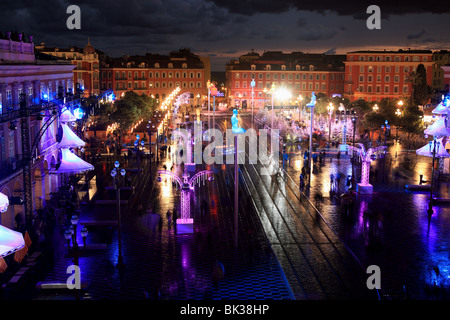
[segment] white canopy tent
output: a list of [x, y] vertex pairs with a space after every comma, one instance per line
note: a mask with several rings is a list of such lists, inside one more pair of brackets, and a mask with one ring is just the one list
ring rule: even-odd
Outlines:
[[[435, 157], [440, 158], [445, 158], [450, 157], [450, 155], [445, 148], [445, 145], [447, 142], [444, 136], [436, 140], [438, 143], [436, 147], [436, 152]], [[416, 154], [429, 157], [433, 157], [433, 143], [429, 143], [417, 150], [416, 149]]]
[[62, 131], [63, 131], [61, 140], [58, 144], [58, 148], [68, 148], [73, 147], [73, 148], [85, 146], [85, 142], [78, 137], [69, 127], [66, 123], [61, 123]]
[[0, 192], [0, 213], [5, 212], [7, 209], [9, 205], [9, 201], [8, 197], [4, 194]]
[[69, 148], [60, 148], [62, 156], [59, 167], [58, 167], [49, 171], [54, 174], [63, 173], [79, 173], [92, 170], [94, 169], [94, 166], [90, 164], [83, 160], [73, 153], [71, 151]]
[[423, 132], [428, 135], [439, 136], [449, 136], [450, 134], [446, 126], [446, 117], [442, 116], [441, 116], [431, 125]]
[[66, 108], [64, 108], [65, 110], [61, 112], [60, 116], [59, 117], [59, 121], [63, 123], [72, 122], [77, 120], [77, 118]]
[[25, 241], [23, 235], [19, 232], [17, 232], [0, 225], [0, 259], [15, 252], [21, 249], [25, 246]]

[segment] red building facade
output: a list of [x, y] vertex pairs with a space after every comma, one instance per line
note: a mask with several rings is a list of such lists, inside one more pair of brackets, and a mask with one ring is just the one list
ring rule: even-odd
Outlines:
[[[298, 105], [300, 95], [303, 99], [303, 104], [310, 97], [312, 92], [325, 94], [329, 96], [336, 94], [344, 94], [344, 64], [345, 56], [341, 55], [307, 54], [300, 52], [287, 53], [277, 52], [265, 52], [261, 57], [258, 53], [252, 52], [242, 56], [237, 60], [231, 60], [226, 66], [226, 75], [228, 100], [231, 106], [241, 106], [244, 102], [250, 107], [252, 98], [252, 82], [254, 78], [253, 97], [254, 107], [258, 109], [271, 102], [271, 95], [267, 92], [274, 83], [277, 88], [286, 88], [291, 94], [291, 98], [283, 103], [287, 105]], [[279, 105], [281, 101], [273, 101]]]
[[[107, 58], [102, 67], [101, 76], [101, 92], [112, 88], [118, 100], [127, 91], [133, 91], [139, 94], [145, 94], [154, 97], [159, 100], [164, 100], [178, 85], [181, 89], [181, 93], [188, 92], [194, 94], [195, 99], [191, 104], [201, 104], [201, 98], [207, 94], [206, 82], [209, 80], [209, 60], [198, 56], [186, 49], [176, 52], [172, 52], [166, 56], [155, 54], [147, 54], [144, 56], [128, 56], [120, 58]], [[200, 94], [200, 98], [196, 97]]]
[[367, 101], [379, 101], [384, 98], [399, 98], [411, 96], [412, 85], [410, 81], [410, 74], [416, 71], [419, 64], [423, 64], [426, 70], [427, 76], [427, 84], [432, 86], [433, 82], [433, 72], [435, 63], [433, 60], [433, 52], [426, 50], [399, 50], [397, 51], [357, 51], [347, 53], [347, 59], [345, 62], [345, 88], [344, 97], [348, 98], [352, 101], [363, 99]]

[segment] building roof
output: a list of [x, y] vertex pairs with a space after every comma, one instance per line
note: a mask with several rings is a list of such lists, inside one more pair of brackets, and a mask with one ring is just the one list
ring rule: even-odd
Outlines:
[[[285, 66], [287, 71], [292, 70], [297, 70], [297, 66], [300, 66], [300, 70], [308, 71], [310, 66], [312, 65], [314, 71], [344, 71], [344, 62], [346, 59], [346, 55], [329, 55], [321, 53], [306, 53], [298, 51], [299, 52], [284, 53], [281, 51], [265, 51], [261, 56], [258, 54], [253, 52], [239, 57], [239, 60], [233, 60], [227, 63], [227, 69], [238, 70], [251, 70], [251, 65], [255, 65], [255, 70], [266, 70], [266, 66], [270, 64], [270, 70], [281, 70], [283, 65]], [[253, 59], [247, 59], [250, 55]]]
[[432, 51], [430, 50], [406, 50], [400, 49], [396, 51], [392, 50], [363, 50], [348, 52], [347, 54], [361, 53], [376, 54], [423, 54], [427, 53], [432, 54]]
[[128, 64], [130, 68], [139, 68], [143, 62], [146, 68], [154, 68], [155, 63], [158, 63], [160, 68], [168, 68], [171, 62], [173, 69], [181, 69], [184, 63], [186, 63], [188, 68], [193, 69], [199, 69], [204, 68], [204, 64], [198, 55], [194, 54], [188, 49], [181, 49], [177, 51], [173, 51], [166, 55], [147, 53], [144, 55], [126, 55], [116, 58], [106, 57], [103, 66], [105, 68], [127, 68]]

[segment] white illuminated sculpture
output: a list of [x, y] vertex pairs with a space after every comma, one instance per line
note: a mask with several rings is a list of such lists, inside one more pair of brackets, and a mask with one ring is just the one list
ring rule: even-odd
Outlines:
[[176, 221], [177, 227], [177, 233], [193, 233], [193, 220], [190, 215], [190, 190], [193, 190], [196, 184], [200, 185], [201, 181], [204, 184], [207, 178], [210, 182], [213, 178], [213, 171], [209, 170], [205, 170], [198, 172], [191, 177], [187, 171], [186, 166], [185, 167], [184, 172], [181, 178], [171, 171], [167, 170], [158, 170], [158, 174], [168, 176], [171, 182], [176, 182], [177, 187], [181, 187], [181, 217]]
[[362, 162], [361, 182], [357, 184], [357, 192], [361, 194], [373, 194], [373, 186], [369, 183], [370, 167], [371, 162], [376, 159], [384, 156], [384, 151], [386, 150], [386, 146], [382, 146], [374, 148], [369, 148], [367, 151], [362, 143], [357, 143], [358, 147], [348, 146], [348, 150], [354, 150], [359, 156]]

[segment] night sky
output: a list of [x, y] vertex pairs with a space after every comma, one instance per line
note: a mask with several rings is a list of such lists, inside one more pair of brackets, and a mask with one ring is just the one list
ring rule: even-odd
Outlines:
[[[68, 47], [73, 46], [84, 47], [89, 36], [92, 46], [115, 58], [124, 54], [166, 53], [185, 47], [202, 56], [211, 56], [212, 71], [225, 71], [225, 62], [253, 49], [262, 54], [264, 50], [299, 51], [317, 53], [345, 53], [352, 50], [399, 49], [450, 49], [450, 5], [442, 1], [377, 1], [317, 0], [313, 1], [277, 0], [120, 0], [109, 1], [105, 0], [14, 0], [0, 2], [0, 29], [3, 33], [16, 30], [27, 35], [33, 35], [35, 44], [43, 42], [48, 46]], [[81, 30], [69, 30], [66, 26], [66, 21], [70, 15], [65, 12], [70, 4], [78, 5], [81, 10]], [[365, 13], [370, 4], [378, 5], [381, 10], [381, 30], [370, 30], [365, 26], [370, 14]]]

